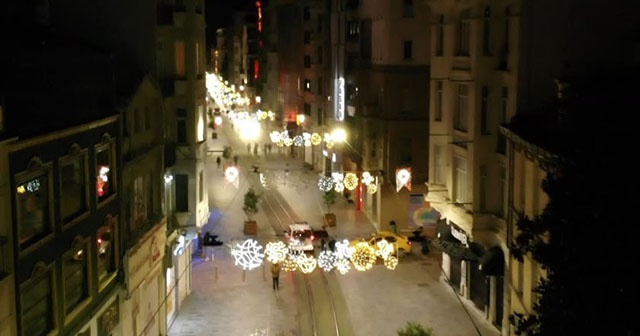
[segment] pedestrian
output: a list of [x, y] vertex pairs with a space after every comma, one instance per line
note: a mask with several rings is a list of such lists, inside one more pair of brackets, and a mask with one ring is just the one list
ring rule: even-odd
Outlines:
[[234, 161], [234, 165], [237, 166], [238, 162], [238, 155], [234, 155], [233, 159]]
[[210, 245], [210, 243], [212, 239], [211, 235], [209, 231], [207, 231], [204, 236], [203, 239], [203, 246], [205, 258], [205, 261], [213, 261], [213, 249]]
[[397, 228], [396, 223], [393, 219], [391, 222], [390, 220], [389, 226], [391, 230], [394, 234], [397, 234]]
[[217, 166], [218, 170], [219, 169], [221, 164], [221, 159], [219, 155], [216, 160]]
[[336, 252], [336, 246], [335, 248], [336, 242], [337, 241], [333, 238], [331, 238], [328, 244], [329, 249], [333, 252]]
[[273, 263], [271, 267], [272, 277], [272, 283], [273, 289], [274, 291], [279, 289], [279, 277], [281, 269], [281, 265], [278, 263]]
[[325, 248], [326, 242], [324, 238], [321, 238], [320, 242], [321, 246], [321, 250], [323, 250], [324, 252]]
[[251, 143], [247, 143], [247, 149], [248, 153], [251, 153]]

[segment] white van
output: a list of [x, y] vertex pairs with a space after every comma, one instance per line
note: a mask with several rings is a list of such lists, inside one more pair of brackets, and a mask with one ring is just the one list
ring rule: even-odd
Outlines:
[[285, 234], [288, 241], [288, 245], [290, 250], [294, 251], [311, 252], [314, 250], [314, 245], [315, 237], [313, 231], [310, 226], [307, 222], [295, 222], [289, 225], [289, 230]]

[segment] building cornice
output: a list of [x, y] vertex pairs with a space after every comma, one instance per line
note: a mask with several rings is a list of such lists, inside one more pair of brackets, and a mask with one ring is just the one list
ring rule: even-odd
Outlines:
[[523, 153], [527, 159], [538, 163], [538, 164], [544, 171], [549, 172], [553, 171], [555, 168], [555, 162], [557, 162], [558, 156], [539, 146], [528, 141], [512, 130], [504, 126], [500, 126], [501, 131], [513, 145], [514, 149]]

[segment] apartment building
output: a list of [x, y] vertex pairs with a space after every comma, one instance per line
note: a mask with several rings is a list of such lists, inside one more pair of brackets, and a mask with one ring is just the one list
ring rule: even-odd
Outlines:
[[2, 270], [2, 335], [37, 335], [54, 333], [60, 335], [89, 335], [96, 332], [122, 336], [119, 311], [121, 262], [119, 165], [118, 157], [119, 116], [112, 101], [115, 94], [111, 80], [113, 63], [108, 55], [80, 41], [51, 34], [29, 34], [21, 40], [6, 40], [13, 53], [1, 58], [6, 67], [0, 82], [2, 125], [0, 132], [2, 155], [2, 191], [1, 206], [3, 219], [0, 223]]

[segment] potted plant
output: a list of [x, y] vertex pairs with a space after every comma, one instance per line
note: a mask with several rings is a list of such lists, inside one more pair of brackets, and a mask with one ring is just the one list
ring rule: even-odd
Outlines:
[[330, 190], [323, 193], [323, 200], [325, 204], [327, 207], [327, 212], [324, 216], [325, 225], [330, 226], [335, 226], [336, 224], [336, 218], [335, 214], [331, 212], [331, 208], [335, 203], [337, 199], [338, 193], [333, 189]]
[[260, 197], [260, 195], [256, 193], [252, 186], [250, 187], [244, 196], [244, 201], [243, 210], [247, 216], [244, 226], [244, 233], [247, 235], [255, 235], [257, 232], [257, 223], [254, 219], [254, 215], [258, 212], [258, 204]]
[[400, 329], [396, 332], [398, 332], [398, 336], [432, 336], [433, 332], [431, 328], [425, 327], [415, 322], [407, 322], [407, 324], [404, 329]]

